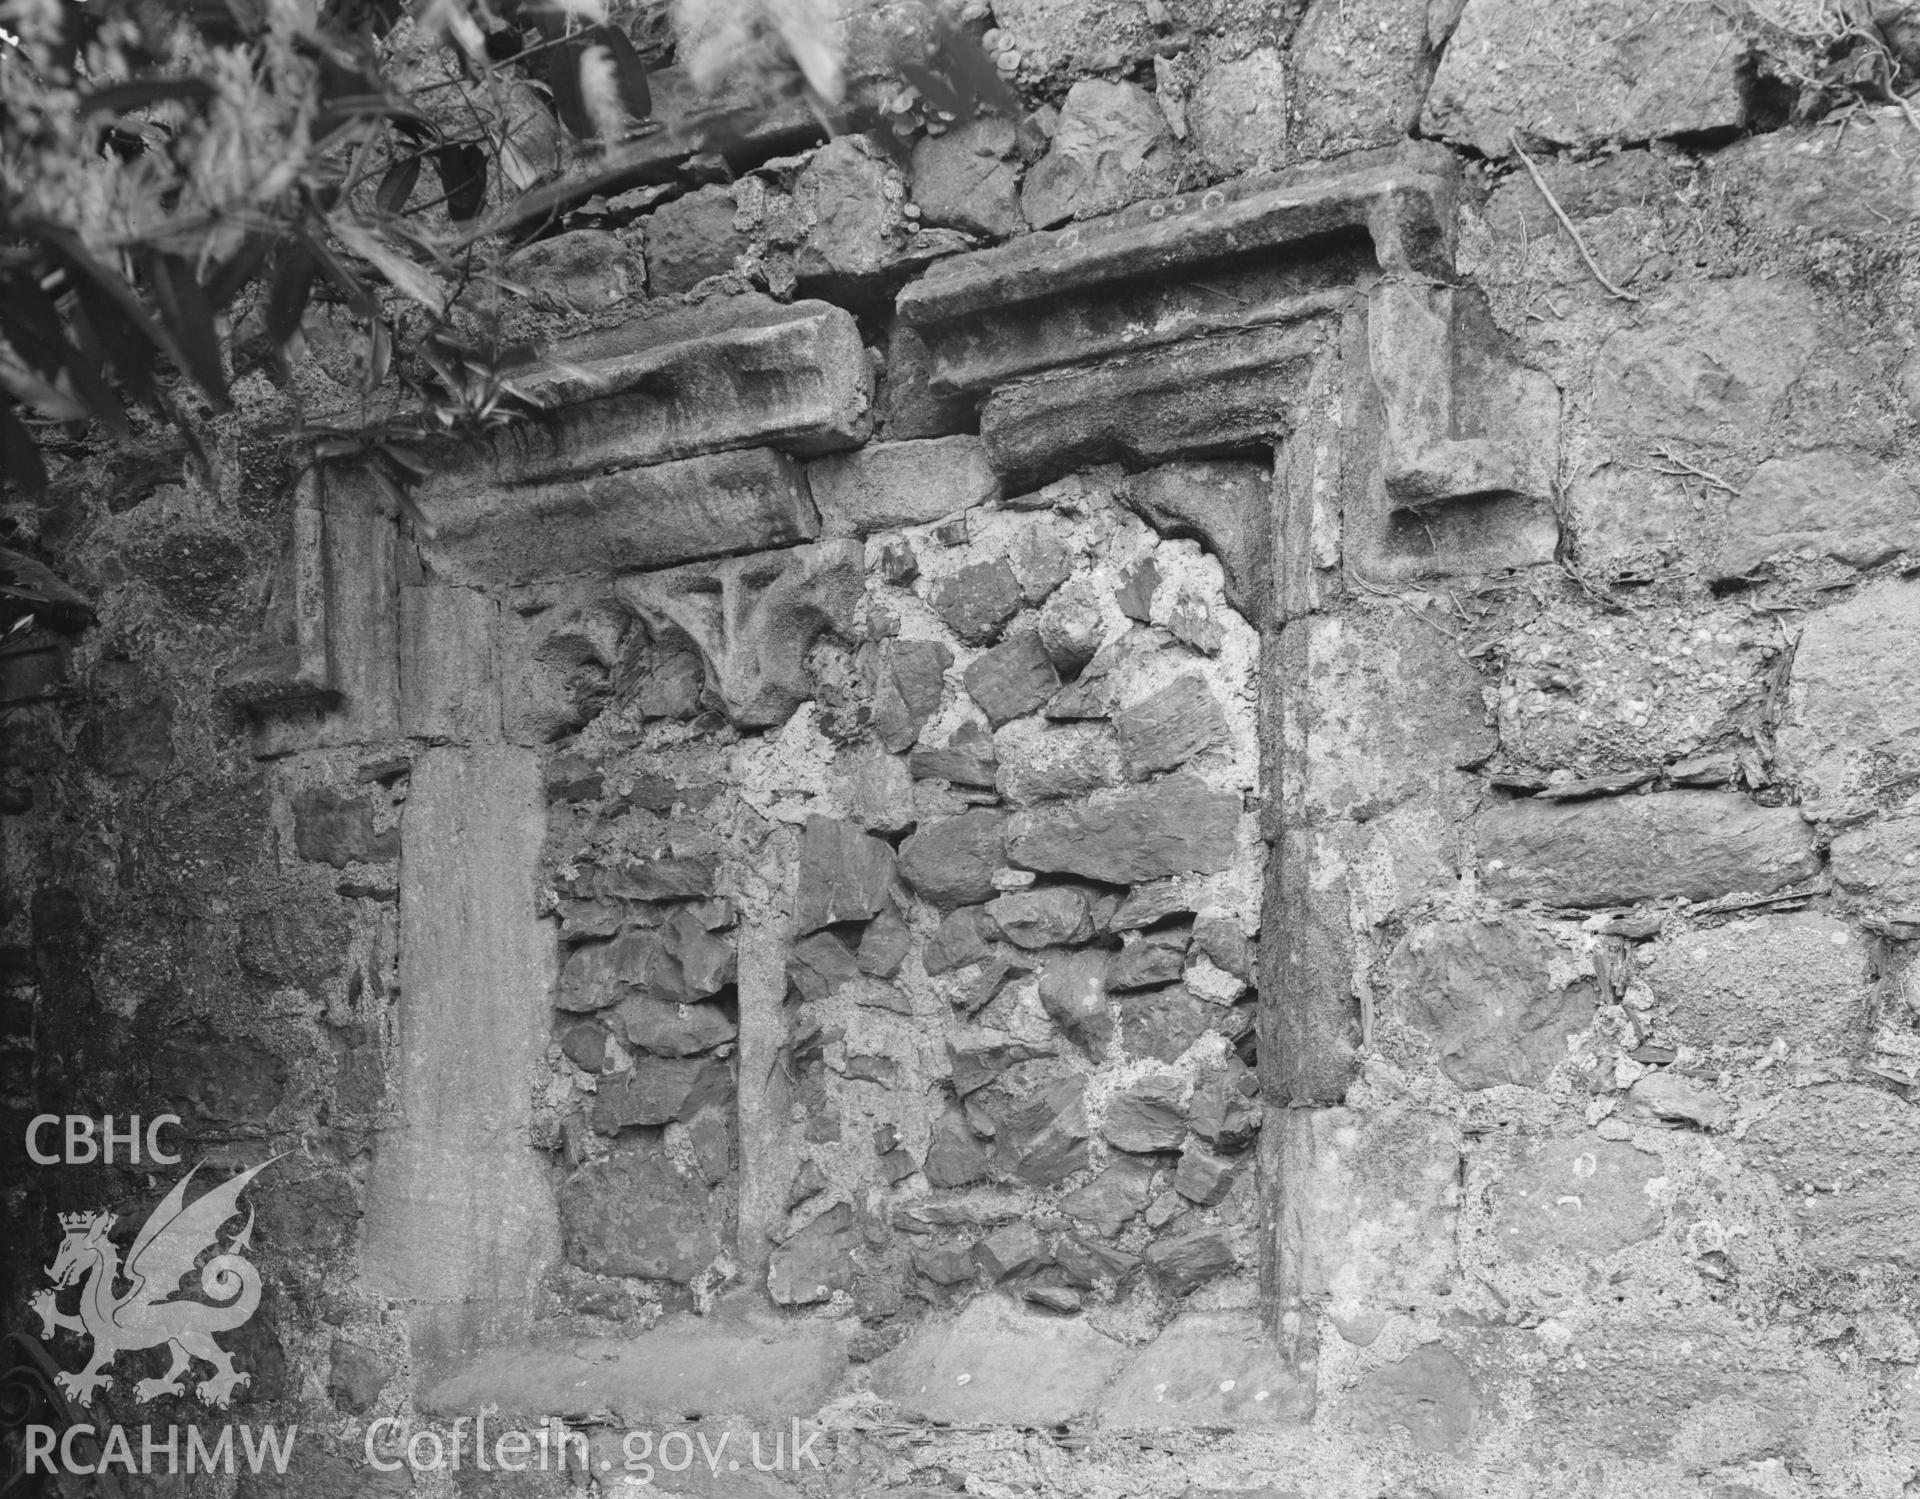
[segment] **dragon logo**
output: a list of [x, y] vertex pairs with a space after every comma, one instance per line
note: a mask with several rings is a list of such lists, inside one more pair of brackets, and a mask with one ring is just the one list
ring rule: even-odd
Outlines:
[[[31, 1305], [41, 1318], [43, 1338], [63, 1328], [92, 1338], [92, 1356], [83, 1371], [57, 1373], [55, 1382], [82, 1406], [91, 1406], [95, 1392], [112, 1382], [105, 1369], [121, 1352], [168, 1345], [172, 1361], [164, 1377], [141, 1379], [134, 1388], [138, 1402], [184, 1392], [183, 1378], [195, 1358], [212, 1365], [215, 1373], [196, 1387], [197, 1397], [210, 1406], [226, 1408], [236, 1387], [249, 1381], [212, 1335], [242, 1326], [256, 1311], [262, 1294], [258, 1269], [241, 1253], [251, 1246], [252, 1209], [243, 1228], [200, 1271], [200, 1290], [215, 1304], [173, 1297], [206, 1249], [218, 1247], [218, 1229], [238, 1212], [240, 1193], [276, 1156], [186, 1203], [186, 1188], [200, 1167], [190, 1169], [143, 1224], [121, 1269], [118, 1249], [107, 1237], [116, 1219], [103, 1211], [60, 1215], [65, 1235], [48, 1275], [55, 1289], [38, 1292]], [[58, 1310], [57, 1294], [83, 1278], [78, 1317]], [[123, 1294], [115, 1289], [122, 1277], [131, 1284]]]

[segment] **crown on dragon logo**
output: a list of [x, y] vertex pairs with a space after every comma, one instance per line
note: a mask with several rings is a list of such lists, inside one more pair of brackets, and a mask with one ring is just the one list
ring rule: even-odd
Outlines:
[[102, 1222], [103, 1231], [109, 1231], [117, 1220], [117, 1216], [96, 1210], [71, 1213], [61, 1213], [59, 1219], [63, 1231], [70, 1233], [75, 1231], [90, 1230], [96, 1222]]

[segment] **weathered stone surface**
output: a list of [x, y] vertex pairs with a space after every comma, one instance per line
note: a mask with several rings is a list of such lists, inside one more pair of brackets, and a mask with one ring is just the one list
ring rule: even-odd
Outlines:
[[733, 1088], [732, 1072], [725, 1062], [715, 1059], [643, 1056], [637, 1057], [631, 1071], [602, 1078], [592, 1111], [594, 1129], [610, 1134], [634, 1126], [660, 1126], [672, 1120], [688, 1120], [703, 1107], [731, 1099]]
[[1122, 933], [1151, 926], [1171, 915], [1194, 912], [1195, 907], [1193, 894], [1187, 881], [1169, 878], [1139, 886], [1128, 894], [1108, 924], [1109, 930]]
[[1183, 973], [1191, 928], [1175, 927], [1155, 931], [1138, 937], [1130, 932], [1119, 953], [1112, 958], [1106, 971], [1106, 983], [1109, 990], [1118, 991], [1156, 987], [1177, 982]]
[[1120, 489], [1119, 498], [1164, 536], [1196, 536], [1222, 566], [1227, 601], [1252, 623], [1262, 620], [1268, 603], [1263, 592], [1270, 584], [1270, 532], [1273, 507], [1272, 478], [1267, 465], [1242, 461], [1206, 460], [1163, 465], [1131, 477]]
[[923, 951], [923, 968], [930, 975], [937, 975], [980, 961], [989, 955], [995, 929], [983, 906], [967, 906], [950, 912], [944, 917]]
[[1489, 892], [1508, 901], [1534, 900], [1557, 906], [1595, 906], [1674, 897], [1705, 901], [1735, 892], [1766, 894], [1810, 877], [1820, 868], [1811, 830], [1792, 807], [1765, 808], [1736, 793], [1678, 791], [1656, 796], [1634, 796], [1559, 804], [1523, 800], [1500, 804], [1481, 814], [1476, 823], [1483, 880]]
[[831, 536], [866, 536], [879, 531], [929, 523], [998, 498], [1000, 487], [979, 438], [965, 435], [871, 444], [855, 452], [818, 459], [808, 467], [807, 478], [826, 533]]
[[685, 1284], [707, 1268], [721, 1246], [709, 1207], [707, 1190], [681, 1176], [654, 1145], [617, 1146], [607, 1158], [580, 1169], [561, 1187], [559, 1198], [561, 1228], [569, 1262], [597, 1274], [633, 1275]]
[[842, 1332], [830, 1321], [790, 1321], [729, 1306], [719, 1316], [675, 1313], [635, 1336], [488, 1349], [422, 1394], [421, 1407], [439, 1416], [469, 1415], [485, 1406], [503, 1421], [533, 1425], [561, 1405], [608, 1411], [639, 1428], [677, 1424], [696, 1411], [706, 1419], [737, 1417], [767, 1426], [791, 1418], [791, 1412], [817, 1410], [847, 1366]]
[[646, 252], [648, 289], [653, 296], [678, 295], [691, 289], [703, 279], [732, 272], [736, 257], [752, 248], [751, 237], [735, 229], [736, 205], [729, 188], [713, 184], [661, 205], [646, 220]]
[[1793, 1193], [1790, 1210], [1801, 1235], [1802, 1247], [1815, 1265], [1832, 1271], [1886, 1263], [1911, 1271], [1920, 1261], [1920, 1125], [1911, 1106], [1882, 1091], [1852, 1083], [1835, 1083], [1792, 1091], [1746, 1132], [1747, 1159], [1770, 1172]]
[[1455, 1126], [1444, 1117], [1404, 1107], [1372, 1112], [1333, 1108], [1278, 1111], [1266, 1128], [1280, 1134], [1276, 1166], [1288, 1184], [1281, 1223], [1281, 1276], [1285, 1295], [1324, 1300], [1334, 1315], [1351, 1318], [1419, 1304], [1450, 1283], [1455, 1268], [1460, 1156]]
[[1177, 170], [1168, 123], [1150, 95], [1133, 84], [1088, 79], [1075, 83], [1066, 96], [1048, 155], [1029, 170], [1020, 194], [1025, 219], [1036, 228], [1048, 228], [1070, 220], [1107, 212], [1136, 200], [1173, 190]]
[[1220, 1067], [1207, 1070], [1196, 1084], [1189, 1107], [1188, 1128], [1216, 1149], [1229, 1152], [1241, 1151], [1251, 1144], [1262, 1124], [1265, 1111], [1257, 1100], [1258, 1084], [1250, 1070], [1236, 1056]]
[[1240, 1011], [1227, 1009], [1198, 997], [1180, 983], [1159, 989], [1117, 995], [1118, 1031], [1123, 1053], [1166, 1062], [1175, 1061], [1211, 1029], [1234, 1039], [1248, 1028], [1248, 1017]]
[[944, 1247], [926, 1250], [916, 1250], [913, 1255], [913, 1263], [916, 1270], [938, 1285], [949, 1286], [970, 1283], [977, 1279], [979, 1268], [972, 1255], [962, 1249]]
[[1838, 236], [1871, 242], [1892, 238], [1920, 214], [1920, 184], [1916, 183], [1914, 144], [1902, 135], [1903, 118], [1876, 115], [1868, 128], [1831, 140], [1817, 129], [1789, 129], [1754, 135], [1731, 145], [1715, 159], [1715, 180], [1735, 196], [1740, 210], [1761, 232], [1782, 236]]
[[1609, 336], [1599, 349], [1595, 366], [1594, 417], [1603, 427], [1641, 441], [1657, 436], [1702, 440], [1729, 433], [1767, 431], [1784, 415], [1788, 396], [1820, 342], [1821, 324], [1809, 289], [1789, 281], [1738, 277], [1694, 284], [1649, 303], [1632, 325]]
[[988, 789], [995, 785], [999, 768], [995, 755], [995, 746], [989, 734], [978, 723], [968, 722], [954, 731], [945, 748], [920, 748], [912, 752], [909, 762], [912, 775], [917, 778], [943, 779], [955, 784]]
[[710, 931], [692, 907], [681, 907], [658, 929], [659, 946], [648, 975], [646, 992], [654, 999], [672, 1004], [688, 1004], [712, 997], [734, 982], [736, 975], [735, 947], [730, 937]]
[[1004, 799], [1018, 808], [1078, 796], [1116, 783], [1122, 775], [1113, 733], [1100, 725], [1064, 725], [1034, 728], [1031, 733], [1009, 729], [1008, 749], [1000, 764], [996, 787]]
[[738, 1029], [723, 1011], [714, 1005], [670, 1003], [638, 994], [624, 999], [611, 1018], [628, 1043], [652, 1055], [664, 1057], [688, 1057], [708, 1050], [734, 1039]]
[[1780, 766], [1806, 791], [1824, 800], [1897, 782], [1920, 769], [1920, 680], [1911, 668], [1920, 650], [1920, 579], [1898, 579], [1871, 583], [1852, 596], [1816, 612], [1806, 621], [1794, 658], [1788, 712], [1777, 736]]
[[917, 893], [934, 904], [948, 908], [984, 902], [998, 894], [991, 879], [994, 871], [1006, 865], [1006, 815], [989, 809], [977, 809], [960, 816], [924, 826], [902, 845], [898, 873]]
[[1087, 1166], [1089, 1130], [1083, 1099], [1084, 1080], [1076, 1077], [1059, 1081], [1008, 1110], [999, 1121], [994, 1153], [1022, 1180], [1034, 1186], [1053, 1185]]
[[1726, 532], [1708, 575], [1718, 581], [1746, 576], [1770, 558], [1807, 551], [1857, 567], [1869, 567], [1920, 544], [1920, 495], [1881, 461], [1851, 448], [1823, 448], [1763, 463], [1729, 505]]
[[1008, 560], [1000, 556], [991, 561], [976, 563], [934, 583], [927, 600], [945, 624], [967, 644], [989, 644], [1024, 604], [1022, 592]]
[[808, 817], [802, 837], [796, 889], [795, 932], [802, 935], [839, 922], [870, 920], [884, 907], [893, 876], [894, 856], [890, 846], [851, 823], [816, 815]]
[[1044, 1264], [1048, 1256], [1044, 1242], [1032, 1224], [1024, 1219], [1000, 1226], [974, 1247], [975, 1260], [993, 1281], [1001, 1281]]
[[1422, 133], [1471, 145], [1490, 158], [1510, 154], [1509, 131], [1567, 147], [1617, 139], [1632, 142], [1741, 127], [1747, 118], [1740, 73], [1745, 53], [1732, 21], [1717, 12], [1676, 11], [1653, 0], [1616, 4], [1577, 0], [1543, 15], [1521, 0], [1469, 0], [1439, 64], [1421, 121]]
[[1656, 1071], [1639, 1078], [1628, 1091], [1627, 1118], [1693, 1125], [1706, 1130], [1723, 1129], [1731, 1117], [1731, 1107], [1708, 1087], [1669, 1072]]
[[1277, 49], [1263, 46], [1243, 57], [1214, 66], [1202, 77], [1187, 104], [1187, 119], [1196, 150], [1220, 176], [1272, 168], [1286, 159], [1289, 103], [1285, 61]]
[[1467, 923], [1429, 923], [1411, 929], [1394, 953], [1390, 969], [1407, 1018], [1430, 1037], [1440, 1054], [1442, 1070], [1463, 1089], [1481, 1089], [1503, 1083], [1538, 1085], [1566, 1054], [1566, 1040], [1590, 1021], [1597, 999], [1590, 981], [1561, 989], [1550, 982], [1548, 967], [1563, 952], [1534, 927], [1511, 918]]
[[1054, 1056], [1055, 1052], [1048, 1048], [1013, 1040], [998, 1031], [981, 1031], [948, 1040], [951, 1079], [956, 1093], [964, 1097], [991, 1082], [996, 1076], [1020, 1062]]
[[1510, 1141], [1502, 1153], [1504, 1171], [1491, 1192], [1492, 1214], [1489, 1227], [1495, 1243], [1513, 1259], [1526, 1265], [1548, 1254], [1582, 1260], [1602, 1256], [1650, 1237], [1662, 1227], [1661, 1208], [1646, 1188], [1665, 1171], [1658, 1158], [1590, 1133], [1565, 1138]]
[[1920, 861], [1916, 861], [1915, 850], [1920, 847], [1920, 811], [1881, 817], [1861, 827], [1848, 829], [1833, 841], [1832, 866], [1835, 879], [1850, 893], [1860, 897], [1878, 913], [1902, 920], [1920, 920]]
[[1042, 967], [1037, 987], [1039, 999], [1045, 1011], [1066, 1036], [1095, 1058], [1104, 1056], [1114, 1034], [1114, 1023], [1108, 1008], [1105, 980], [1106, 955], [1096, 950], [1084, 949], [1054, 954]]
[[999, 240], [1024, 228], [1018, 193], [1019, 168], [1014, 151], [1015, 126], [999, 116], [981, 115], [951, 128], [941, 136], [923, 138], [915, 144], [912, 156], [913, 193], [924, 223], [946, 226]]
[[1331, 817], [1370, 819], [1401, 803], [1432, 795], [1456, 768], [1481, 762], [1496, 746], [1494, 730], [1486, 723], [1479, 675], [1431, 615], [1424, 619], [1397, 609], [1387, 619], [1308, 619], [1286, 633], [1302, 636], [1297, 720], [1305, 731], [1303, 811], [1312, 822]]
[[628, 929], [609, 942], [594, 942], [575, 951], [561, 970], [561, 985], [552, 1000], [558, 1010], [586, 1011], [603, 1010], [646, 986], [660, 952], [660, 934], [650, 929]]
[[385, 1360], [372, 1351], [341, 1338], [334, 1338], [330, 1344], [328, 1391], [343, 1408], [355, 1414], [363, 1414], [372, 1409], [392, 1376], [392, 1372]]
[[851, 1208], [845, 1202], [833, 1204], [773, 1251], [768, 1268], [768, 1291], [775, 1301], [786, 1306], [804, 1305], [828, 1300], [833, 1292], [848, 1289], [853, 1283], [852, 1253], [860, 1243]]
[[552, 422], [517, 425], [443, 464], [419, 486], [422, 501], [457, 527], [463, 507], [479, 502], [477, 475], [509, 489], [612, 469], [628, 469], [737, 448], [772, 446], [805, 457], [859, 445], [871, 430], [872, 373], [852, 314], [818, 301], [784, 306], [750, 295], [652, 315], [555, 346], [553, 372], [522, 382], [556, 407]]
[[996, 389], [981, 405], [980, 430], [994, 465], [1007, 483], [1039, 483], [1079, 468], [1112, 462], [1140, 467], [1229, 447], [1253, 446], [1291, 428], [1311, 374], [1318, 338], [1313, 328], [1279, 324], [1117, 356], [1083, 368], [1065, 368], [1017, 380]]
[[972, 1301], [954, 1320], [925, 1322], [906, 1343], [874, 1365], [872, 1389], [912, 1418], [955, 1423], [987, 1423], [1011, 1426], [1049, 1426], [1087, 1413], [1127, 1356], [1123, 1345], [1093, 1330], [1083, 1320], [1022, 1311], [1018, 1303], [996, 1296], [982, 1296]]
[[1763, 708], [1777, 666], [1781, 639], [1771, 625], [1738, 606], [1708, 610], [1654, 609], [1626, 617], [1578, 609], [1557, 610], [1509, 637], [1506, 667], [1499, 688], [1497, 713], [1501, 748], [1512, 762], [1546, 771], [1571, 770], [1582, 780], [1644, 771], [1733, 736]]
[[1092, 913], [1085, 893], [1068, 887], [1047, 887], [1003, 894], [987, 904], [986, 911], [1002, 937], [1020, 947], [1034, 949], [1083, 942], [1093, 935]]
[[514, 252], [505, 265], [505, 275], [513, 282], [527, 287], [535, 305], [551, 311], [601, 313], [637, 292], [637, 266], [630, 268], [626, 249], [618, 235], [604, 230], [572, 230], [533, 242]]
[[1127, 1152], [1146, 1153], [1178, 1149], [1186, 1137], [1185, 1108], [1182, 1102], [1183, 1084], [1177, 1076], [1152, 1076], [1122, 1088], [1108, 1100], [1100, 1126], [1101, 1136], [1110, 1144]]
[[1103, 1282], [1117, 1284], [1141, 1264], [1140, 1257], [1081, 1235], [1068, 1235], [1057, 1241], [1054, 1252], [1055, 1260], [1069, 1284], [1090, 1290]]
[[820, 527], [801, 468], [785, 455], [767, 448], [748, 448], [578, 478], [562, 478], [518, 486], [490, 486], [476, 478], [456, 499], [434, 505], [438, 532], [424, 548], [443, 577], [466, 583], [525, 583], [582, 574], [607, 575], [793, 545], [818, 535]]
[[1699, 1047], [1768, 1047], [1780, 1036], [1792, 1047], [1835, 1056], [1851, 1049], [1865, 1027], [1868, 1007], [1867, 944], [1841, 920], [1810, 912], [1752, 917], [1715, 928], [1677, 933], [1671, 939], [1639, 948], [1639, 971], [1663, 1020], [1661, 1034]]
[[[599, 1073], [609, 1064], [608, 1045], [609, 1033], [605, 1027], [593, 1021], [580, 1021], [567, 1026], [559, 1032], [557, 1039], [564, 1055], [577, 1066], [590, 1073]], [[677, 1018], [678, 1007], [674, 1007]]]
[[1037, 631], [1024, 630], [980, 655], [965, 668], [964, 679], [968, 693], [996, 727], [1039, 709], [1058, 689], [1061, 681]]
[[1232, 1187], [1239, 1163], [1229, 1158], [1216, 1156], [1201, 1148], [1190, 1146], [1182, 1153], [1173, 1183], [1174, 1189], [1182, 1196], [1202, 1207], [1216, 1206], [1225, 1199]]
[[1073, 874], [1110, 884], [1135, 884], [1173, 874], [1214, 873], [1226, 868], [1234, 856], [1242, 802], [1237, 792], [1213, 790], [1195, 776], [1174, 775], [1143, 789], [1096, 797], [1086, 804], [1057, 810], [1048, 808], [1015, 815], [1007, 851], [1014, 865], [1042, 872]]
[[831, 541], [792, 549], [682, 567], [621, 580], [616, 589], [621, 600], [641, 616], [656, 638], [682, 638], [697, 648], [707, 674], [707, 688], [737, 727], [770, 727], [783, 723], [813, 691], [805, 669], [806, 653], [823, 633], [850, 635], [863, 575], [861, 544], [856, 541]]
[[952, 661], [952, 654], [943, 643], [923, 640], [895, 640], [885, 646], [880, 682], [874, 697], [874, 726], [884, 748], [895, 754], [908, 750], [916, 741], [928, 718], [939, 708], [944, 689], [945, 671]]
[[1174, 1295], [1184, 1295], [1215, 1276], [1236, 1268], [1237, 1260], [1225, 1234], [1218, 1229], [1196, 1228], [1171, 1237], [1157, 1240], [1146, 1249], [1146, 1263]]
[[292, 799], [296, 849], [302, 859], [327, 863], [340, 870], [352, 863], [391, 862], [400, 855], [400, 831], [397, 826], [377, 833], [373, 826], [373, 805], [367, 798], [343, 796], [323, 786], [297, 792]]
[[1358, 10], [1337, 0], [1313, 0], [1294, 34], [1290, 48], [1295, 67], [1293, 149], [1302, 157], [1325, 157], [1356, 149], [1393, 144], [1415, 134], [1433, 70], [1432, 48], [1445, 38], [1442, 17], [1417, 0], [1399, 0]]
[[1152, 1163], [1120, 1155], [1090, 1182], [1063, 1197], [1058, 1205], [1063, 1213], [1091, 1225], [1102, 1237], [1113, 1237], [1132, 1219], [1144, 1211], [1151, 1199], [1155, 1168]]
[[587, 898], [646, 902], [697, 898], [712, 895], [718, 860], [712, 854], [662, 855], [650, 859], [599, 863], [567, 883], [570, 893]]
[[[1110, 1387], [1100, 1409], [1100, 1424], [1107, 1429], [1154, 1431], [1187, 1426], [1241, 1430], [1303, 1424], [1311, 1417], [1314, 1400], [1311, 1363], [1304, 1368], [1288, 1364], [1256, 1314], [1245, 1311], [1188, 1311], [1177, 1317], [1135, 1356]], [[1250, 1499], [1258, 1499], [1259, 1491], [1234, 1490]]]
[[804, 167], [795, 186], [792, 208], [807, 231], [794, 252], [794, 268], [802, 279], [819, 285], [831, 296], [853, 295], [879, 275], [897, 271], [905, 258], [899, 252], [897, 238], [900, 223], [896, 206], [902, 195], [895, 170], [864, 137], [843, 134], [827, 142]]
[[1446, 1348], [1430, 1343], [1414, 1349], [1405, 1359], [1368, 1372], [1343, 1404], [1342, 1411], [1356, 1430], [1383, 1435], [1404, 1430], [1415, 1446], [1426, 1451], [1462, 1455], [1469, 1447], [1479, 1403], [1478, 1393], [1466, 1367]]
[[858, 977], [859, 969], [855, 955], [837, 934], [822, 931], [795, 942], [788, 956], [787, 977], [805, 999], [819, 1001]]
[[890, 905], [879, 912], [863, 933], [855, 955], [859, 971], [871, 977], [890, 978], [897, 974], [910, 950], [912, 937], [911, 930], [895, 909]]
[[1226, 741], [1229, 732], [1225, 715], [1203, 676], [1188, 672], [1155, 693], [1114, 713], [1113, 720], [1126, 769], [1135, 779], [1144, 779], [1149, 773], [1177, 768], [1197, 755]]
[[934, 1126], [929, 1147], [921, 1168], [929, 1183], [937, 1188], [957, 1188], [982, 1179], [989, 1171], [989, 1157], [986, 1150], [967, 1123], [963, 1110], [956, 1104], [944, 1110]]

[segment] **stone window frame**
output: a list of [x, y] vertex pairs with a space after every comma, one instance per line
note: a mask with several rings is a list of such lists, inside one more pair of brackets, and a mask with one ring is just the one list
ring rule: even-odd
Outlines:
[[[1558, 395], [1546, 377], [1519, 365], [1453, 263], [1460, 166], [1443, 148], [1414, 146], [1165, 200], [937, 262], [897, 297], [896, 316], [927, 345], [932, 393], [978, 398], [985, 450], [1011, 493], [1102, 461], [1142, 466], [1225, 451], [1271, 455], [1270, 503], [1250, 515], [1153, 518], [1213, 552], [1262, 640], [1262, 834], [1270, 850], [1261, 924], [1259, 1038], [1263, 1099], [1276, 1111], [1340, 1104], [1353, 1077], [1361, 1027], [1345, 876], [1322, 852], [1305, 790], [1304, 746], [1317, 714], [1306, 685], [1313, 623], [1353, 586], [1483, 574], [1552, 562], [1559, 539], [1548, 456], [1557, 451]], [[594, 529], [609, 505], [643, 508], [691, 487], [721, 490], [752, 510], [756, 534], [796, 548], [811, 575], [832, 573], [856, 542], [822, 541], [796, 460], [859, 446], [870, 434], [871, 376], [851, 314], [805, 301], [754, 322], [701, 321], [701, 308], [641, 325], [638, 348], [597, 339], [559, 351], [568, 370], [597, 365], [600, 384], [549, 377], [560, 410], [542, 429], [497, 437], [437, 476], [443, 534], [415, 546], [369, 481], [335, 465], [302, 480], [265, 638], [225, 680], [262, 756], [404, 738], [483, 749], [503, 744], [500, 677], [522, 649], [500, 600], [512, 589], [559, 587], [578, 572], [694, 571], [718, 605], [689, 628], [712, 679], [788, 693], [803, 650], [832, 620], [725, 555], [737, 545], [729, 513], [703, 531], [637, 541]], [[441, 1244], [475, 1215], [457, 1197], [496, 1178], [443, 1182], [415, 1205], [435, 1166], [431, 1145], [383, 1195], [376, 1170], [369, 1235], [397, 1263], [410, 1243]], [[1270, 1328], [1296, 1327], [1303, 1253], [1286, 1241], [1286, 1130], [1268, 1129], [1261, 1140], [1262, 1304]], [[715, 363], [826, 372], [788, 402], [785, 422], [702, 432], [700, 395], [726, 375]], [[480, 835], [535, 862], [539, 844], [509, 827], [539, 783], [503, 751], [453, 769], [427, 803], [456, 825], [486, 796], [511, 804], [507, 822]], [[472, 1310], [488, 1273], [457, 1264], [386, 1282], [447, 1312], [427, 1333], [451, 1346], [513, 1319], [511, 1305]], [[1056, 420], [1076, 406], [1128, 411], [1157, 400], [1171, 413], [1159, 426]], [[666, 618], [675, 601], [632, 579], [616, 588], [629, 610]], [[533, 505], [561, 540], [557, 557], [517, 548]], [[783, 955], [746, 947], [740, 981], [779, 984]], [[529, 972], [552, 939], [524, 931], [497, 960]], [[785, 1190], [743, 1163], [742, 1240], [752, 1198]], [[458, 887], [463, 851], [452, 845], [440, 877]], [[522, 1225], [522, 1259], [541, 1248], [541, 1228]], [[745, 694], [723, 690], [731, 711], [755, 722]], [[423, 906], [472, 891], [415, 891]], [[634, 416], [669, 391], [663, 418]]]

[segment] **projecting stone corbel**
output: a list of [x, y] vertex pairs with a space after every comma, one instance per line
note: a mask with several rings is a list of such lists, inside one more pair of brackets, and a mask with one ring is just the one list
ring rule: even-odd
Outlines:
[[863, 581], [864, 552], [859, 540], [835, 540], [785, 550], [696, 564], [624, 578], [615, 584], [615, 595], [656, 633], [682, 637], [692, 643], [702, 659], [709, 692], [737, 728], [764, 728], [782, 725], [813, 692], [805, 670], [806, 656], [823, 633], [850, 634]]

